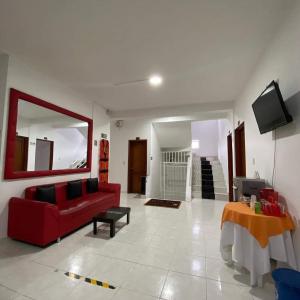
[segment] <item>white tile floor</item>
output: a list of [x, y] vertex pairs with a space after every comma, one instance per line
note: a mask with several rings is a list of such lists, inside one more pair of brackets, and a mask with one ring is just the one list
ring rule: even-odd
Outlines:
[[[191, 202], [183, 202], [179, 210], [144, 206], [145, 200], [124, 194], [122, 198], [122, 205], [132, 207], [131, 224], [122, 227], [113, 239], [108, 239], [109, 231], [107, 225], [101, 225], [97, 236], [92, 235], [92, 223], [62, 240], [60, 244], [55, 244], [43, 249], [7, 239], [0, 240], [0, 300], [49, 299], [59, 300], [68, 298], [74, 300], [78, 299], [91, 300], [95, 299], [130, 300], [149, 300], [153, 299], [180, 300], [252, 299], [274, 299], [274, 287], [271, 281], [267, 282], [263, 289], [249, 287], [249, 274], [245, 271], [227, 265], [222, 261], [219, 251], [220, 223], [222, 210], [225, 203], [221, 201], [195, 199]], [[114, 291], [69, 278], [64, 275], [65, 270], [107, 282], [117, 287]], [[125, 224], [125, 217], [119, 225]]]

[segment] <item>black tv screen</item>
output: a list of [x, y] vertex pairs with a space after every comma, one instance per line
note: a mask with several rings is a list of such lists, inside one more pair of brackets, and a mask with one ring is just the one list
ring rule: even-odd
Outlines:
[[292, 117], [288, 112], [284, 102], [280, 91], [279, 86], [274, 80], [267, 88], [256, 100], [252, 105], [256, 120], [261, 134], [271, 131], [279, 127], [287, 124], [292, 121]]

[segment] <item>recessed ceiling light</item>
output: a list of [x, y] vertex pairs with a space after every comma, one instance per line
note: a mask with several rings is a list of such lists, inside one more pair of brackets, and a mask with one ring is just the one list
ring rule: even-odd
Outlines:
[[149, 79], [149, 84], [152, 86], [160, 86], [162, 84], [163, 80], [161, 76], [159, 75], [152, 75]]

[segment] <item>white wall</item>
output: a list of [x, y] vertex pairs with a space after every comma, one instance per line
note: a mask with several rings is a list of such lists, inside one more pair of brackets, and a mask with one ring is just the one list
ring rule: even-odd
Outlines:
[[[293, 95], [300, 91], [300, 37], [299, 33], [300, 23], [300, 2], [296, 1], [295, 6], [287, 20], [283, 24], [276, 37], [266, 50], [247, 86], [235, 104], [234, 113], [234, 122], [236, 127], [238, 120], [245, 122], [246, 151], [246, 158], [247, 176], [253, 176], [255, 170], [258, 170], [261, 177], [267, 179], [270, 183], [272, 178], [274, 147], [274, 137], [272, 133], [260, 135], [251, 106], [255, 99], [271, 80], [275, 79], [279, 79], [279, 83], [284, 99], [288, 99]], [[300, 162], [299, 156], [300, 150], [300, 99], [299, 94], [287, 101], [289, 112], [293, 115], [294, 119], [293, 123], [277, 130], [276, 174], [275, 179], [275, 189], [286, 199], [290, 213], [299, 220], [300, 214], [299, 178]], [[295, 235], [296, 252], [298, 255], [298, 264], [300, 267], [300, 230], [298, 229]]]
[[[7, 88], [5, 91], [5, 98], [0, 100], [5, 102], [4, 111], [1, 111], [0, 113], [4, 113], [3, 132], [1, 143], [1, 147], [0, 168], [2, 172], [0, 183], [0, 237], [6, 236], [7, 226], [7, 214], [9, 198], [13, 196], [21, 196], [25, 188], [32, 185], [50, 183], [81, 178], [90, 177], [89, 173], [76, 174], [72, 175], [56, 176], [16, 180], [3, 180], [5, 145], [7, 122], [8, 100], [9, 88], [15, 88], [75, 112], [94, 119], [94, 139], [100, 140], [101, 132], [109, 134], [109, 118], [106, 114], [105, 110], [96, 104], [93, 110], [93, 104], [76, 92], [62, 85], [58, 82], [39, 72], [34, 70], [18, 60], [14, 57], [10, 57], [8, 67]], [[96, 177], [98, 173], [98, 159], [99, 151], [98, 147], [93, 146], [92, 170], [91, 175]]]
[[2, 148], [2, 144], [1, 142], [3, 134], [3, 121], [4, 115], [3, 113], [5, 109], [5, 104], [6, 88], [7, 80], [8, 64], [8, 60], [9, 58], [7, 54], [0, 53], [0, 157], [3, 150]]
[[[109, 175], [110, 181], [115, 182], [121, 183], [121, 187], [123, 192], [127, 192], [128, 168], [128, 140], [135, 140], [137, 136], [141, 139], [147, 139], [147, 175], [151, 174], [150, 173], [150, 163], [151, 141], [151, 133], [152, 121], [149, 119], [136, 119], [128, 119], [123, 121], [123, 127], [119, 128], [115, 127], [115, 121], [111, 121], [111, 130], [110, 128], [111, 135], [110, 168]], [[149, 194], [149, 180], [147, 180], [146, 193]]]
[[160, 183], [161, 177], [161, 149], [160, 144], [158, 138], [157, 131], [153, 125], [152, 123], [151, 128], [151, 140], [150, 161], [150, 176], [148, 179], [148, 181], [149, 195], [154, 198], [160, 198], [161, 194], [161, 185], [160, 187], [161, 181]]
[[218, 120], [218, 157], [222, 167], [225, 181], [227, 190], [228, 193], [228, 154], [227, 141], [227, 137], [229, 133], [229, 131], [232, 131], [232, 124], [229, 120], [225, 119], [222, 119]]
[[200, 140], [199, 149], [193, 149], [193, 153], [194, 153], [201, 156], [218, 156], [218, 121], [216, 120], [209, 120], [205, 121], [200, 121], [192, 122], [192, 140]]
[[185, 148], [190, 147], [192, 138], [191, 135], [191, 121], [176, 121], [178, 122], [172, 121], [174, 122], [155, 122], [153, 126], [155, 127], [158, 139], [161, 147], [164, 148]]

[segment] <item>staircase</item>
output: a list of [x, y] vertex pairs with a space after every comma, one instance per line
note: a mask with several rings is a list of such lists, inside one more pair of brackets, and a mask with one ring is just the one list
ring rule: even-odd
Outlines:
[[221, 200], [228, 201], [228, 195], [225, 183], [222, 166], [219, 161], [217, 157], [200, 157], [196, 155], [193, 155], [192, 168], [192, 198], [197, 198]]

